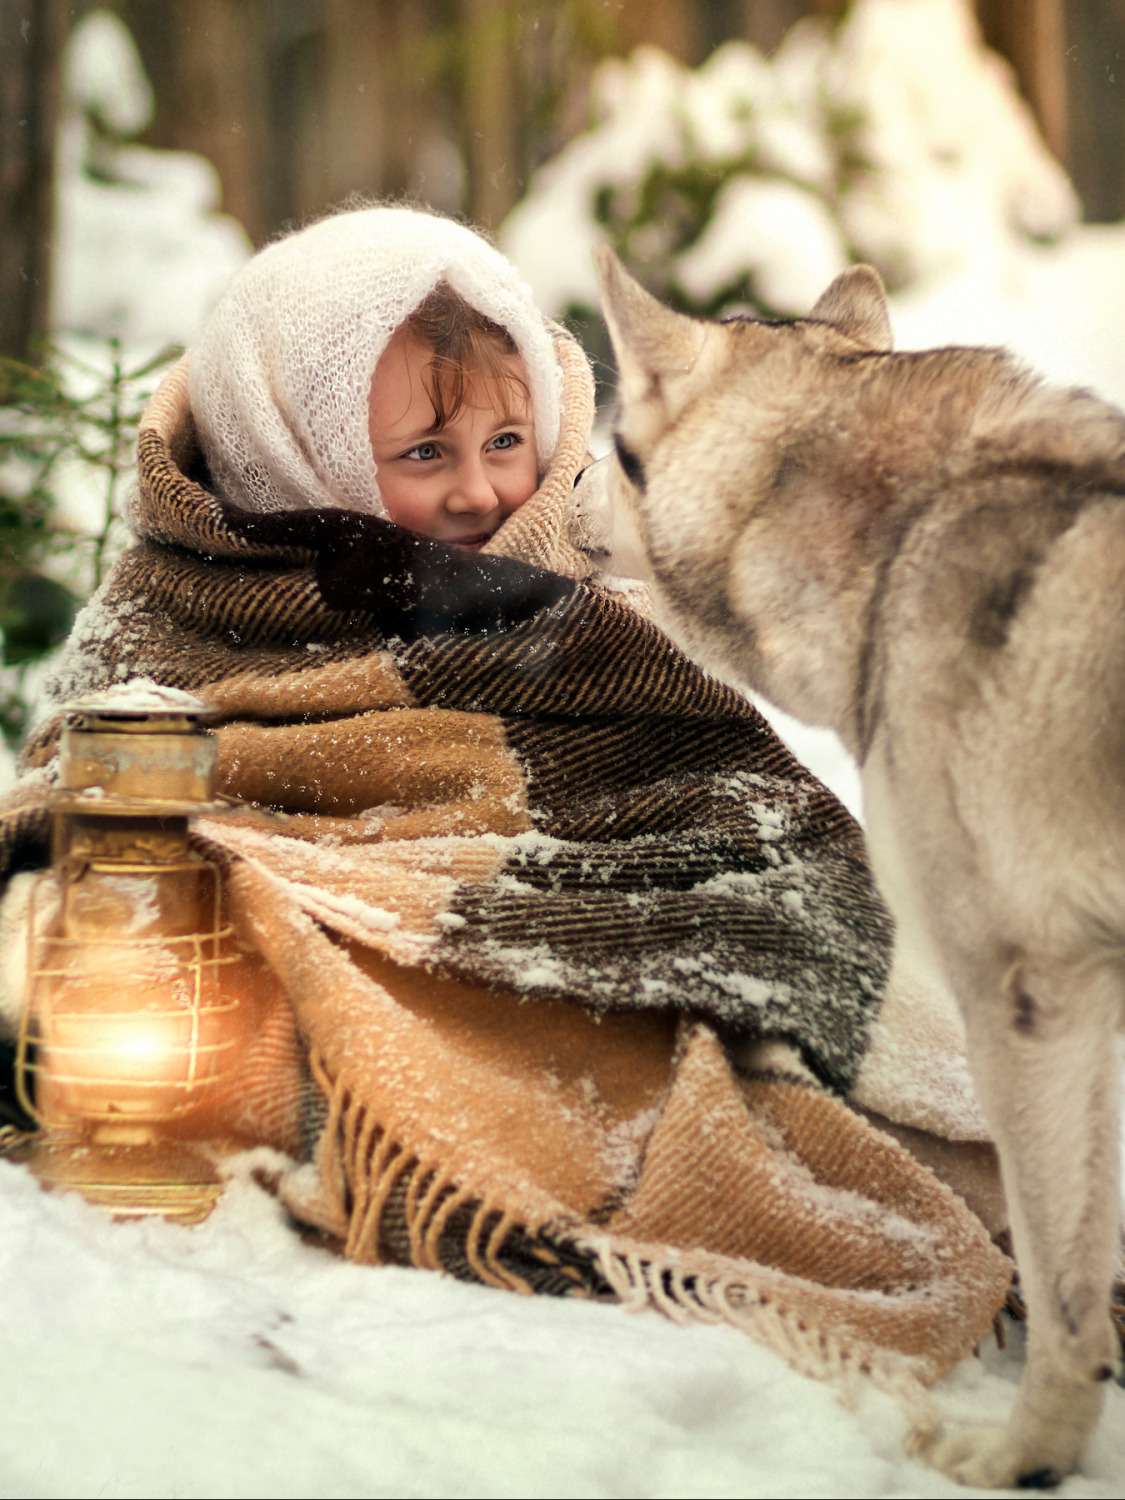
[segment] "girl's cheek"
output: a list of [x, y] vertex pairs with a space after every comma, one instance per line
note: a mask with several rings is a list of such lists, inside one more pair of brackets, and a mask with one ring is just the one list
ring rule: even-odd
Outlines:
[[506, 487], [510, 498], [507, 505], [510, 510], [516, 509], [532, 496], [539, 487], [539, 472], [534, 450], [521, 452], [519, 463], [512, 465], [508, 475]]
[[386, 482], [382, 489], [383, 504], [391, 521], [413, 530], [424, 530], [432, 519], [436, 506], [426, 494], [423, 487], [419, 484], [401, 480], [396, 476]]

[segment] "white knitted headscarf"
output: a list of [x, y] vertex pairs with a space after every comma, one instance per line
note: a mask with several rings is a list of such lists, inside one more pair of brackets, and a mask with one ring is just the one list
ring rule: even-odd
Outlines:
[[477, 234], [451, 220], [404, 208], [374, 208], [332, 216], [264, 249], [235, 277], [190, 354], [190, 402], [214, 485], [229, 502], [251, 511], [333, 507], [384, 514], [369, 436], [368, 401], [374, 370], [391, 336], [442, 278], [474, 308], [510, 332], [524, 361], [530, 385], [540, 470], [545, 469], [559, 437], [562, 378], [546, 323], [512, 265]]

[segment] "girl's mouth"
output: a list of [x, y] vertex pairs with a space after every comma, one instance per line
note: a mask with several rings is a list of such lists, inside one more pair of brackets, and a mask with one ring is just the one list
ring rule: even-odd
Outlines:
[[478, 550], [486, 544], [491, 538], [492, 532], [482, 532], [462, 538], [450, 539], [450, 544], [471, 550]]

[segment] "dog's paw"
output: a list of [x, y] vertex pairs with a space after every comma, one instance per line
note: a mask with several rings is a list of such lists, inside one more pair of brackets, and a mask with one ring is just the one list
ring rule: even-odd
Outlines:
[[961, 1430], [950, 1436], [938, 1436], [925, 1446], [923, 1455], [930, 1464], [964, 1485], [975, 1488], [1001, 1488], [1049, 1489], [1058, 1485], [1074, 1465], [1074, 1459], [1064, 1463], [1044, 1459], [1042, 1455], [1029, 1454], [1023, 1445], [1014, 1442], [1008, 1427], [974, 1427]]

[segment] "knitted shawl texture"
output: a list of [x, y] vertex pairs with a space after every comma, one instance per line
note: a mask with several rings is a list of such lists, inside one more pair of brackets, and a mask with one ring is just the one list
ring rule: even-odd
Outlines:
[[[561, 334], [556, 345], [567, 388], [560, 445], [540, 489], [479, 555], [468, 555], [370, 516], [339, 510], [248, 514], [214, 495], [195, 439], [183, 363], [168, 378], [143, 419], [132, 524], [138, 539], [76, 626], [63, 669], [64, 697], [143, 677], [198, 694], [215, 706], [222, 794], [285, 814], [201, 819], [195, 837], [224, 864], [231, 915], [256, 966], [260, 1022], [231, 1111], [231, 1129], [307, 1158], [281, 1185], [288, 1207], [361, 1261], [409, 1263], [516, 1290], [603, 1297], [746, 1328], [813, 1375], [862, 1370], [901, 1390], [937, 1379], [982, 1338], [1006, 1292], [1011, 1267], [958, 1198], [842, 1101], [861, 1064], [886, 977], [891, 934], [851, 815], [794, 759], [747, 700], [703, 674], [627, 599], [583, 581], [584, 561], [565, 540], [564, 503], [583, 455], [592, 393], [582, 354]], [[8, 872], [45, 864], [57, 716], [29, 745], [29, 774], [0, 810], [0, 859]], [[730, 1060], [740, 1043], [759, 1037], [788, 1040], [816, 1079], [740, 1072]]]

